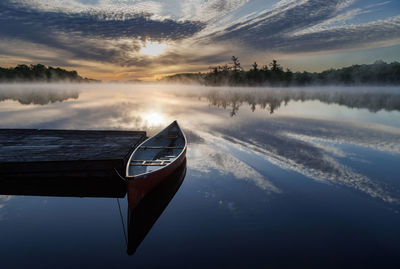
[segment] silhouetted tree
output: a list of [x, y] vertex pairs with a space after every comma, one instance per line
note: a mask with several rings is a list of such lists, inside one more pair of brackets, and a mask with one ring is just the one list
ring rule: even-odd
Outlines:
[[242, 68], [240, 62], [238, 58], [234, 56], [231, 57], [232, 64], [232, 68], [233, 72], [238, 72], [242, 70]]
[[270, 62], [271, 71], [277, 73], [283, 72], [283, 68], [278, 64], [276, 60], [272, 60], [271, 64]]
[[[288, 68], [284, 71], [283, 67], [275, 60], [259, 69], [258, 64], [254, 61], [249, 71], [243, 71], [238, 58], [233, 55], [231, 65], [227, 65], [211, 67], [209, 72], [205, 74], [179, 74], [165, 78], [165, 81], [181, 80], [183, 76], [191, 79], [206, 85], [229, 85], [233, 86], [244, 85], [261, 85], [284, 86], [296, 85], [305, 86], [313, 84], [318, 85], [380, 85], [384, 84], [393, 85], [400, 85], [400, 63], [396, 62], [388, 64], [382, 61], [378, 61], [370, 65], [355, 65], [339, 69], [330, 69], [319, 73], [301, 72], [293, 72]], [[4, 69], [0, 69], [0, 78], [4, 78], [10, 75]], [[19, 69], [21, 74], [28, 68], [20, 65]]]
[[258, 72], [258, 66], [257, 62], [254, 62], [252, 65], [253, 69], [250, 71], [257, 72]]

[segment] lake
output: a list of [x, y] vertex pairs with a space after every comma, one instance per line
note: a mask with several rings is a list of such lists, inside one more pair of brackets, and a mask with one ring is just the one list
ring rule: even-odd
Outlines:
[[[151, 136], [173, 120], [177, 120], [188, 137], [187, 170], [180, 182], [170, 183], [175, 186], [151, 228], [132, 256], [128, 255], [126, 242], [127, 198], [78, 198], [39, 196], [16, 196], [0, 194], [0, 267], [5, 268], [57, 268], [90, 267], [101, 268], [120, 267], [151, 268], [155, 267], [216, 268], [357, 268], [400, 268], [400, 178], [398, 170], [400, 162], [400, 87], [265, 88], [236, 88], [140, 84], [0, 84], [0, 128], [83, 129], [110, 130], [144, 130]], [[154, 208], [163, 191], [159, 190], [149, 201], [150, 208]], [[144, 206], [143, 213], [143, 219], [148, 208]]]

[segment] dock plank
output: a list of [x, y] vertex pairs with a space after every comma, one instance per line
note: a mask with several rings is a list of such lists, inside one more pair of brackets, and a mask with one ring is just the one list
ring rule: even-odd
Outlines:
[[95, 171], [99, 175], [103, 169], [109, 172], [115, 168], [123, 174], [124, 167], [130, 154], [146, 137], [146, 133], [142, 131], [112, 131], [82, 130], [52, 130], [30, 129], [0, 129], [0, 175], [11, 174], [22, 174], [56, 172], [61, 172], [63, 173], [77, 171]]

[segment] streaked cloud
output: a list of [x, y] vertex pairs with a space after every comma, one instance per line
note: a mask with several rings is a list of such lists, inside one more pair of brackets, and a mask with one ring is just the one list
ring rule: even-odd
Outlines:
[[[6, 1], [0, 3], [0, 21], [2, 25], [1, 36], [10, 37], [18, 37], [22, 39], [40, 42], [51, 45], [52, 39], [47, 42], [43, 42], [54, 34], [64, 36], [79, 36], [87, 38], [94, 37], [107, 39], [111, 40], [117, 38], [128, 38], [144, 39], [148, 36], [155, 40], [164, 39], [169, 39], [173, 40], [185, 38], [194, 34], [202, 29], [203, 23], [192, 21], [177, 21], [169, 19], [157, 20], [151, 18], [151, 14], [147, 13], [131, 13], [102, 10], [92, 10], [77, 12], [72, 12], [50, 11], [35, 9], [28, 6], [15, 4]], [[65, 40], [60, 40], [59, 43], [64, 44]]]
[[[261, 56], [270, 55], [284, 57], [301, 57], [305, 53], [319, 53], [326, 52], [333, 54], [339, 51], [352, 51], [400, 44], [400, 17], [391, 11], [400, 7], [396, 2], [371, 0], [366, 5], [360, 0], [307, 0], [295, 1], [289, 0], [275, 1], [241, 0], [228, 1], [224, 0], [146, 1], [96, 0], [87, 1], [71, 0], [61, 0], [47, 1], [5, 0], [0, 3], [0, 58], [12, 62], [10, 57], [14, 57], [16, 64], [22, 57], [46, 64], [75, 67], [79, 70], [87, 70], [85, 74], [105, 73], [101, 66], [107, 64], [111, 69], [120, 71], [113, 75], [116, 79], [134, 77], [153, 77], [157, 74], [167, 74], [188, 71], [203, 71], [210, 65], [227, 62], [232, 54], [242, 57], [242, 64], [248, 64]], [[147, 39], [165, 46], [165, 51], [158, 56], [146, 55], [139, 52], [146, 44]], [[28, 47], [39, 47], [48, 52], [38, 54], [26, 49]]]
[[189, 1], [183, 1], [182, 5], [182, 9], [184, 16], [184, 18], [193, 20], [193, 19], [197, 20], [206, 21], [215, 20], [237, 9], [250, 1], [248, 0], [234, 0], [230, 1], [224, 0], [212, 0], [208, 1], [200, 0], [193, 0]]
[[286, 1], [274, 9], [256, 17], [233, 25], [220, 32], [214, 33], [210, 36], [210, 40], [226, 41], [235, 40], [243, 46], [255, 48], [259, 50], [273, 50], [281, 52], [296, 53], [313, 51], [340, 50], [358, 47], [367, 47], [378, 43], [393, 42], [399, 42], [400, 30], [400, 15], [382, 20], [359, 24], [335, 25], [335, 23], [345, 21], [353, 18], [357, 15], [361, 15], [367, 11], [360, 9], [345, 10], [355, 1], [319, 0], [310, 0], [308, 1]]

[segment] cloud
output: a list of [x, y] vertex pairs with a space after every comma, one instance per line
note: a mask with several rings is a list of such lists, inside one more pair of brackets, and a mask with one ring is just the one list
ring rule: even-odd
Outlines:
[[182, 11], [184, 15], [184, 18], [188, 19], [192, 19], [204, 21], [209, 21], [219, 19], [223, 16], [231, 12], [236, 10], [248, 2], [250, 0], [211, 0], [207, 1], [201, 0], [190, 0], [188, 1], [184, 1], [182, 5]]
[[3, 29], [0, 34], [13, 37], [29, 38], [33, 41], [44, 41], [39, 37], [49, 38], [49, 32], [55, 34], [60, 33], [72, 35], [110, 39], [129, 37], [130, 38], [139, 38], [143, 39], [148, 36], [155, 40], [166, 39], [176, 40], [188, 37], [201, 30], [204, 26], [201, 22], [185, 21], [175, 21], [170, 19], [158, 20], [152, 19], [150, 13], [137, 13], [131, 14], [102, 11], [90, 11], [74, 13], [68, 13], [52, 11], [39, 10], [7, 2], [0, 2], [0, 20]]
[[[137, 13], [131, 14], [102, 11], [91, 10], [79, 13], [39, 10], [28, 6], [2, 1], [0, 5], [0, 37], [6, 42], [13, 40], [20, 40], [45, 46], [50, 50], [60, 50], [63, 57], [58, 57], [62, 60], [74, 58], [106, 62], [114, 62], [124, 65], [146, 65], [150, 62], [144, 58], [129, 55], [138, 52], [143, 45], [143, 41], [149, 36], [153, 41], [178, 40], [187, 38], [204, 28], [204, 24], [200, 22], [186, 21], [175, 21], [170, 19], [154, 20], [149, 13]], [[125, 62], [121, 59], [130, 59]], [[14, 50], [11, 46], [8, 50]]]
[[241, 38], [246, 41], [249, 37], [252, 39], [256, 37], [255, 34], [258, 33], [260, 38], [276, 36], [282, 36], [282, 34], [294, 31], [323, 21], [333, 17], [337, 14], [338, 10], [339, 1], [329, 0], [327, 1], [315, 0], [310, 1], [290, 2], [282, 5], [278, 5], [275, 9], [270, 10], [256, 17], [243, 22], [234, 24], [227, 28], [221, 33], [216, 33], [215, 38], [223, 40], [241, 36], [242, 34], [246, 35]]
[[[76, 0], [5, 0], [0, 2], [0, 56], [9, 56], [30, 58], [32, 62], [39, 62], [67, 67], [72, 66], [94, 70], [105, 63], [115, 69], [120, 66], [126, 68], [118, 76], [127, 76], [132, 73], [150, 75], [192, 71], [203, 71], [210, 65], [217, 65], [226, 61], [233, 55], [240, 56], [244, 65], [262, 54], [301, 54], [305, 52], [346, 51], [398, 44], [400, 33], [400, 16], [376, 18], [373, 14], [375, 8], [389, 9], [392, 3], [387, 1], [362, 6], [360, 0], [286, 0], [276, 1], [274, 5], [270, 1], [228, 0], [189, 0], [143, 1], [97, 0], [86, 1]], [[163, 54], [153, 58], [139, 53], [148, 38], [155, 42], [166, 43], [166, 48]], [[357, 20], [367, 14], [370, 19]], [[44, 53], [36, 53], [38, 45]], [[76, 64], [77, 60], [91, 64]]]
[[239, 46], [254, 48], [260, 50], [269, 50], [290, 53], [351, 49], [365, 47], [395, 40], [398, 42], [400, 34], [400, 16], [385, 19], [361, 24], [355, 24], [335, 25], [335, 23], [342, 22], [369, 11], [358, 9], [346, 10], [355, 1], [325, 0], [309, 0], [307, 1], [282, 1], [273, 9], [268, 11], [263, 14], [249, 20], [231, 25], [222, 31], [212, 34], [208, 37], [210, 42], [216, 41], [227, 42], [236, 42]]

